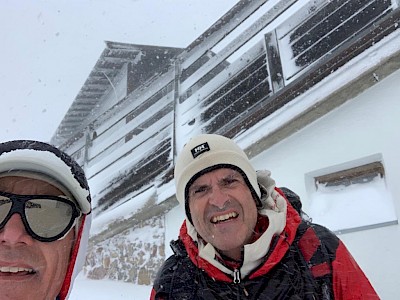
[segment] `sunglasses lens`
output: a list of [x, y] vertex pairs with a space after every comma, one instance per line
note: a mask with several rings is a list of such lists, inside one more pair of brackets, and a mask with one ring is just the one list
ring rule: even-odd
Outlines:
[[12, 200], [9, 199], [9, 198], [2, 196], [0, 196], [0, 224], [4, 221], [8, 214], [12, 206]]
[[53, 238], [68, 231], [73, 223], [73, 207], [71, 202], [71, 204], [51, 199], [33, 199], [25, 202], [25, 212], [26, 218], [31, 229], [35, 234], [43, 238]]

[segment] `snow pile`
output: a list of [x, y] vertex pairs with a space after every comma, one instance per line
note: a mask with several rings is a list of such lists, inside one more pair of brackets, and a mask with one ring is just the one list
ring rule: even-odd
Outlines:
[[312, 218], [313, 222], [323, 225], [334, 231], [339, 232], [345, 230], [356, 230], [359, 228], [395, 221], [396, 217], [391, 196], [387, 190], [384, 179], [377, 175], [371, 182], [365, 183], [352, 184], [348, 186], [341, 185], [337, 186], [325, 186], [325, 184], [317, 184], [317, 190], [312, 194], [309, 214]]

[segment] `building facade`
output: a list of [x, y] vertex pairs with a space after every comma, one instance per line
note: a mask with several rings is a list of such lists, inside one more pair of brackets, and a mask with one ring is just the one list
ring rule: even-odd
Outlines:
[[[74, 103], [51, 141], [73, 155], [86, 169], [94, 198], [94, 224], [86, 269], [89, 276], [100, 278], [106, 277], [145, 284], [151, 283], [159, 266], [170, 253], [168, 242], [176, 237], [183, 215], [174, 196], [173, 174], [174, 158], [190, 136], [205, 132], [222, 134], [235, 139], [246, 151], [257, 169], [268, 168], [279, 185], [291, 188], [301, 196], [305, 210], [316, 222], [324, 224], [339, 234], [367, 274], [383, 299], [395, 299], [397, 272], [400, 263], [395, 250], [400, 243], [400, 228], [398, 224], [400, 190], [396, 182], [400, 168], [396, 147], [400, 144], [399, 122], [400, 110], [397, 98], [400, 76], [400, 10], [398, 1], [246, 1], [242, 0], [203, 34], [185, 49], [168, 48], [109, 43]], [[120, 63], [116, 69], [103, 64]]]

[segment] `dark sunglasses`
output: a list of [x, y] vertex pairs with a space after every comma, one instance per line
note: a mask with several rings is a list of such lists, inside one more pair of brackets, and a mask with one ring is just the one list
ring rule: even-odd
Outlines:
[[4, 227], [14, 213], [19, 213], [26, 230], [33, 238], [42, 242], [51, 242], [59, 239], [65, 236], [74, 225], [76, 220], [81, 214], [72, 200], [60, 196], [42, 195], [18, 195], [4, 192], [0, 192], [0, 231]]

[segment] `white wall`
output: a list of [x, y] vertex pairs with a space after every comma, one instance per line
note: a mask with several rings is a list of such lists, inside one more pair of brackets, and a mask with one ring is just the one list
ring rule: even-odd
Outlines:
[[[367, 157], [378, 155], [382, 157], [386, 173], [386, 179], [387, 187], [393, 198], [395, 211], [398, 219], [400, 215], [400, 186], [398, 182], [400, 175], [400, 70], [389, 77], [300, 131], [255, 157], [252, 161], [256, 169], [269, 169], [278, 186], [285, 186], [290, 188], [300, 195], [306, 212], [309, 205], [307, 197], [308, 193], [306, 188], [307, 174], [314, 173], [318, 170], [335, 166]], [[398, 254], [400, 246], [400, 224], [386, 227], [339, 235], [363, 269], [380, 295], [382, 299], [397, 299], [397, 286], [400, 281], [400, 259]], [[379, 213], [379, 203], [375, 213]]]

